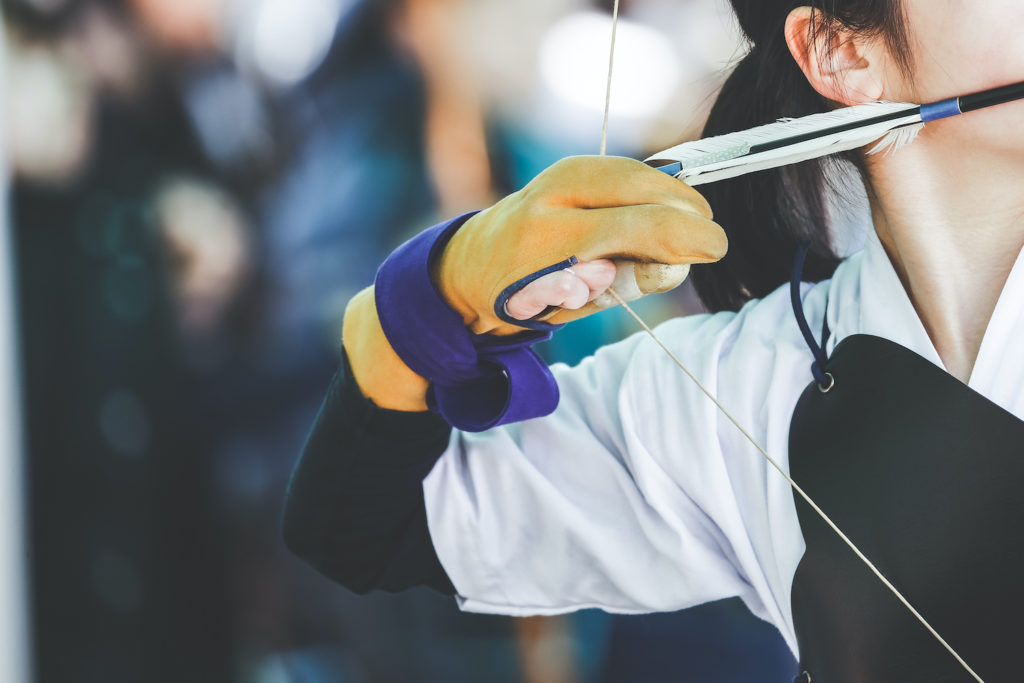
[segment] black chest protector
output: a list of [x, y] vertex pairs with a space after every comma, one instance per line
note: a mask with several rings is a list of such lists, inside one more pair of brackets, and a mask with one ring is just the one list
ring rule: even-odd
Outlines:
[[[1024, 423], [917, 354], [893, 342], [866, 334], [844, 338], [826, 360], [818, 347], [815, 375], [833, 387], [826, 393], [814, 381], [799, 399], [790, 430], [790, 470], [795, 480], [987, 683], [1024, 680]], [[793, 578], [792, 609], [805, 674], [796, 680], [818, 683], [948, 683], [974, 680], [801, 498], [795, 501], [806, 550]], [[798, 303], [794, 304], [802, 326], [807, 329]]]

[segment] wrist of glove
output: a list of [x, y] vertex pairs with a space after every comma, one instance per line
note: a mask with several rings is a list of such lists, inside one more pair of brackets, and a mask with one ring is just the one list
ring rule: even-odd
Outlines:
[[480, 431], [505, 423], [524, 420], [551, 412], [557, 404], [558, 389], [546, 365], [528, 346], [550, 337], [551, 331], [525, 331], [518, 335], [501, 337], [473, 333], [464, 323], [462, 315], [448, 305], [435, 286], [431, 273], [432, 266], [451, 238], [473, 214], [469, 214], [421, 233], [397, 249], [379, 269], [375, 283], [376, 310], [382, 330], [394, 352], [409, 369], [431, 383], [424, 397], [426, 407], [440, 414], [452, 425], [467, 431]]
[[357, 382], [364, 393], [381, 407], [402, 410], [435, 410], [455, 427], [473, 432], [548, 414], [558, 405], [558, 388], [548, 368], [528, 346], [549, 337], [563, 323], [608, 306], [613, 300], [599, 297], [579, 310], [549, 309], [529, 320], [516, 320], [506, 312], [506, 303], [520, 291], [582, 261], [613, 258], [619, 266], [614, 286], [628, 301], [653, 291], [665, 291], [681, 283], [691, 263], [715, 261], [724, 254], [726, 242], [721, 229], [710, 220], [710, 210], [700, 195], [677, 180], [634, 161], [625, 159], [576, 157], [554, 165], [525, 187], [484, 212], [469, 214], [426, 231], [403, 245], [381, 266], [374, 287], [355, 298], [346, 314], [344, 340]]

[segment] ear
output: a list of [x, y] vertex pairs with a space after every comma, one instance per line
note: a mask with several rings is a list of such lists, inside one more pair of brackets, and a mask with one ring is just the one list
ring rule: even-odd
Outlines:
[[858, 36], [841, 26], [833, 33], [824, 30], [822, 12], [805, 6], [794, 9], [788, 16], [785, 27], [785, 39], [792, 55], [814, 89], [826, 98], [844, 106], [882, 99], [884, 94], [884, 51], [878, 42]]

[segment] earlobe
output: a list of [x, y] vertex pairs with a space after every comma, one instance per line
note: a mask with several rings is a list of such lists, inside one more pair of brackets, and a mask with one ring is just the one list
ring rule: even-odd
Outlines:
[[843, 27], [834, 30], [825, 30], [822, 11], [805, 6], [794, 9], [787, 18], [785, 29], [786, 42], [794, 59], [814, 89], [825, 98], [841, 105], [851, 105], [882, 99], [884, 92], [884, 84], [879, 66], [882, 56], [871, 41], [862, 39]]

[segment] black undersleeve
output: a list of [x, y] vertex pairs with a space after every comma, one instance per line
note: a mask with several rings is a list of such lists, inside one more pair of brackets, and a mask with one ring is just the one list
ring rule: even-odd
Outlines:
[[428, 532], [422, 481], [448, 445], [451, 427], [434, 413], [409, 413], [380, 409], [362, 395], [345, 359], [330, 386], [289, 484], [283, 519], [283, 532], [286, 545], [320, 572], [360, 594], [376, 589], [396, 591], [424, 584], [450, 596], [455, 591], [438, 559]]

